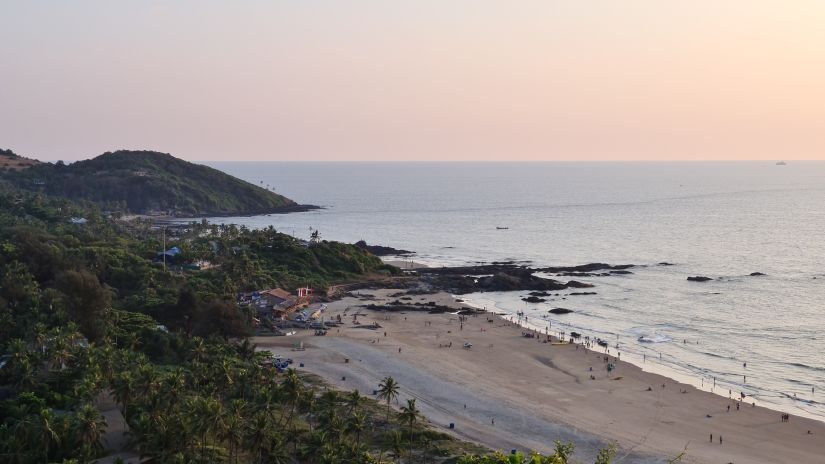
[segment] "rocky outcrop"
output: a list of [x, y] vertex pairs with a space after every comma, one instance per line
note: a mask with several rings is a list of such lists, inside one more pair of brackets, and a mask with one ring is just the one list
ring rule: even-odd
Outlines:
[[393, 256], [397, 255], [400, 256], [413, 254], [413, 252], [407, 250], [397, 249], [391, 247], [376, 245], [368, 245], [363, 239], [353, 244], [357, 247], [370, 252], [371, 253], [376, 256]]
[[[490, 291], [531, 291], [530, 296], [538, 298], [551, 296], [551, 292], [556, 292], [570, 288], [592, 288], [593, 284], [572, 280], [565, 283], [551, 278], [537, 276], [536, 273], [577, 273], [575, 275], [590, 276], [589, 272], [596, 270], [607, 270], [608, 272], [599, 275], [609, 276], [614, 271], [621, 272], [634, 265], [620, 265], [616, 266], [600, 263], [594, 263], [581, 266], [534, 268], [512, 262], [497, 262], [497, 263], [468, 266], [418, 269], [418, 274], [420, 279], [432, 288], [448, 291], [457, 294]], [[524, 299], [533, 303], [540, 301]]]
[[567, 282], [566, 286], [570, 288], [591, 288], [595, 286], [592, 284], [572, 280]]
[[766, 274], [759, 272], [754, 272], [748, 275], [752, 276], [766, 276]]
[[709, 277], [703, 276], [691, 276], [687, 277], [688, 282], [689, 281], [696, 282], [701, 282], [712, 281], [713, 279]]
[[530, 297], [522, 298], [522, 302], [523, 301], [530, 303], [540, 303], [548, 301], [546, 299], [535, 296], [528, 296]]
[[559, 315], [562, 314], [566, 314], [571, 313], [574, 311], [566, 308], [562, 308], [558, 307], [560, 308], [554, 308], [548, 311], [550, 312], [550, 313]]

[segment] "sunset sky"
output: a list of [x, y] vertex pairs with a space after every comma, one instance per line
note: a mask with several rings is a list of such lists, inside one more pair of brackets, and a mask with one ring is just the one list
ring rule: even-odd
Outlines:
[[825, 159], [825, 2], [812, 0], [614, 1], [386, 1], [63, 1], [3, 0], [0, 9], [0, 147], [45, 160], [86, 158], [118, 148], [159, 150], [191, 160], [598, 160]]

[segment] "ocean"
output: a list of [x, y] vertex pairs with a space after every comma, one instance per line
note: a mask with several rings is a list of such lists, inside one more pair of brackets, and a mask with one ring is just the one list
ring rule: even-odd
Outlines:
[[[540, 330], [575, 332], [606, 339], [625, 361], [725, 396], [745, 393], [749, 402], [825, 421], [825, 162], [790, 162], [784, 167], [770, 162], [574, 163], [223, 163], [210, 165], [258, 185], [267, 186], [301, 203], [321, 205], [323, 210], [283, 215], [211, 219], [257, 227], [273, 226], [280, 231], [305, 238], [316, 228], [325, 239], [353, 242], [359, 240], [415, 251], [414, 260], [436, 266], [512, 260], [538, 266], [596, 263], [634, 264], [633, 274], [575, 279], [593, 283], [596, 295], [570, 296], [563, 293], [544, 303], [529, 304], [520, 300], [527, 292], [474, 294], [466, 296], [470, 303], [509, 315], [524, 311], [529, 325]], [[571, 314], [554, 316], [547, 311], [558, 306], [574, 310]], [[702, 283], [685, 280], [697, 274], [715, 279]]]

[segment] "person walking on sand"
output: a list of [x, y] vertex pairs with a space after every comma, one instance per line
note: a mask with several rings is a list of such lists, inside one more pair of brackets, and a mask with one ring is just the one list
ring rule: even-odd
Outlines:
[[710, 433], [710, 438], [709, 440], [712, 444], [713, 440], [713, 435], [714, 434]]
[[721, 446], [723, 442], [723, 439], [721, 435], [719, 437], [719, 442]]
[[727, 412], [731, 411], [730, 410], [730, 405], [727, 405]]
[[493, 425], [495, 425], [495, 421], [494, 418], [491, 418], [491, 425], [495, 426]]

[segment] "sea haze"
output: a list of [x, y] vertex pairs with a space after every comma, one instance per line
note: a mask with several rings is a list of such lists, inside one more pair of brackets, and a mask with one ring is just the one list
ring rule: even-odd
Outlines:
[[[534, 328], [574, 331], [611, 340], [611, 352], [621, 351], [623, 359], [708, 389], [716, 377], [716, 393], [737, 396], [742, 391], [762, 405], [825, 420], [825, 189], [825, 162], [790, 162], [785, 167], [763, 162], [688, 162], [672, 163], [211, 163], [217, 168], [259, 185], [268, 186], [298, 202], [325, 206], [324, 210], [284, 215], [213, 219], [256, 227], [269, 226], [300, 237], [309, 237], [310, 228], [319, 230], [323, 238], [351, 242], [359, 240], [416, 251], [415, 260], [440, 265], [509, 260], [528, 261], [536, 265], [571, 265], [595, 262], [638, 265], [630, 275], [578, 279], [595, 283], [597, 295], [558, 297], [545, 303], [527, 304], [520, 300], [527, 292], [478, 294], [469, 298], [478, 305], [508, 313], [525, 312]], [[548, 317], [549, 308], [564, 307], [576, 311], [570, 315]], [[714, 278], [708, 283], [689, 282], [685, 279], [696, 274]], [[642, 335], [654, 343], [638, 342]], [[767, 276], [749, 276], [756, 271]]]

